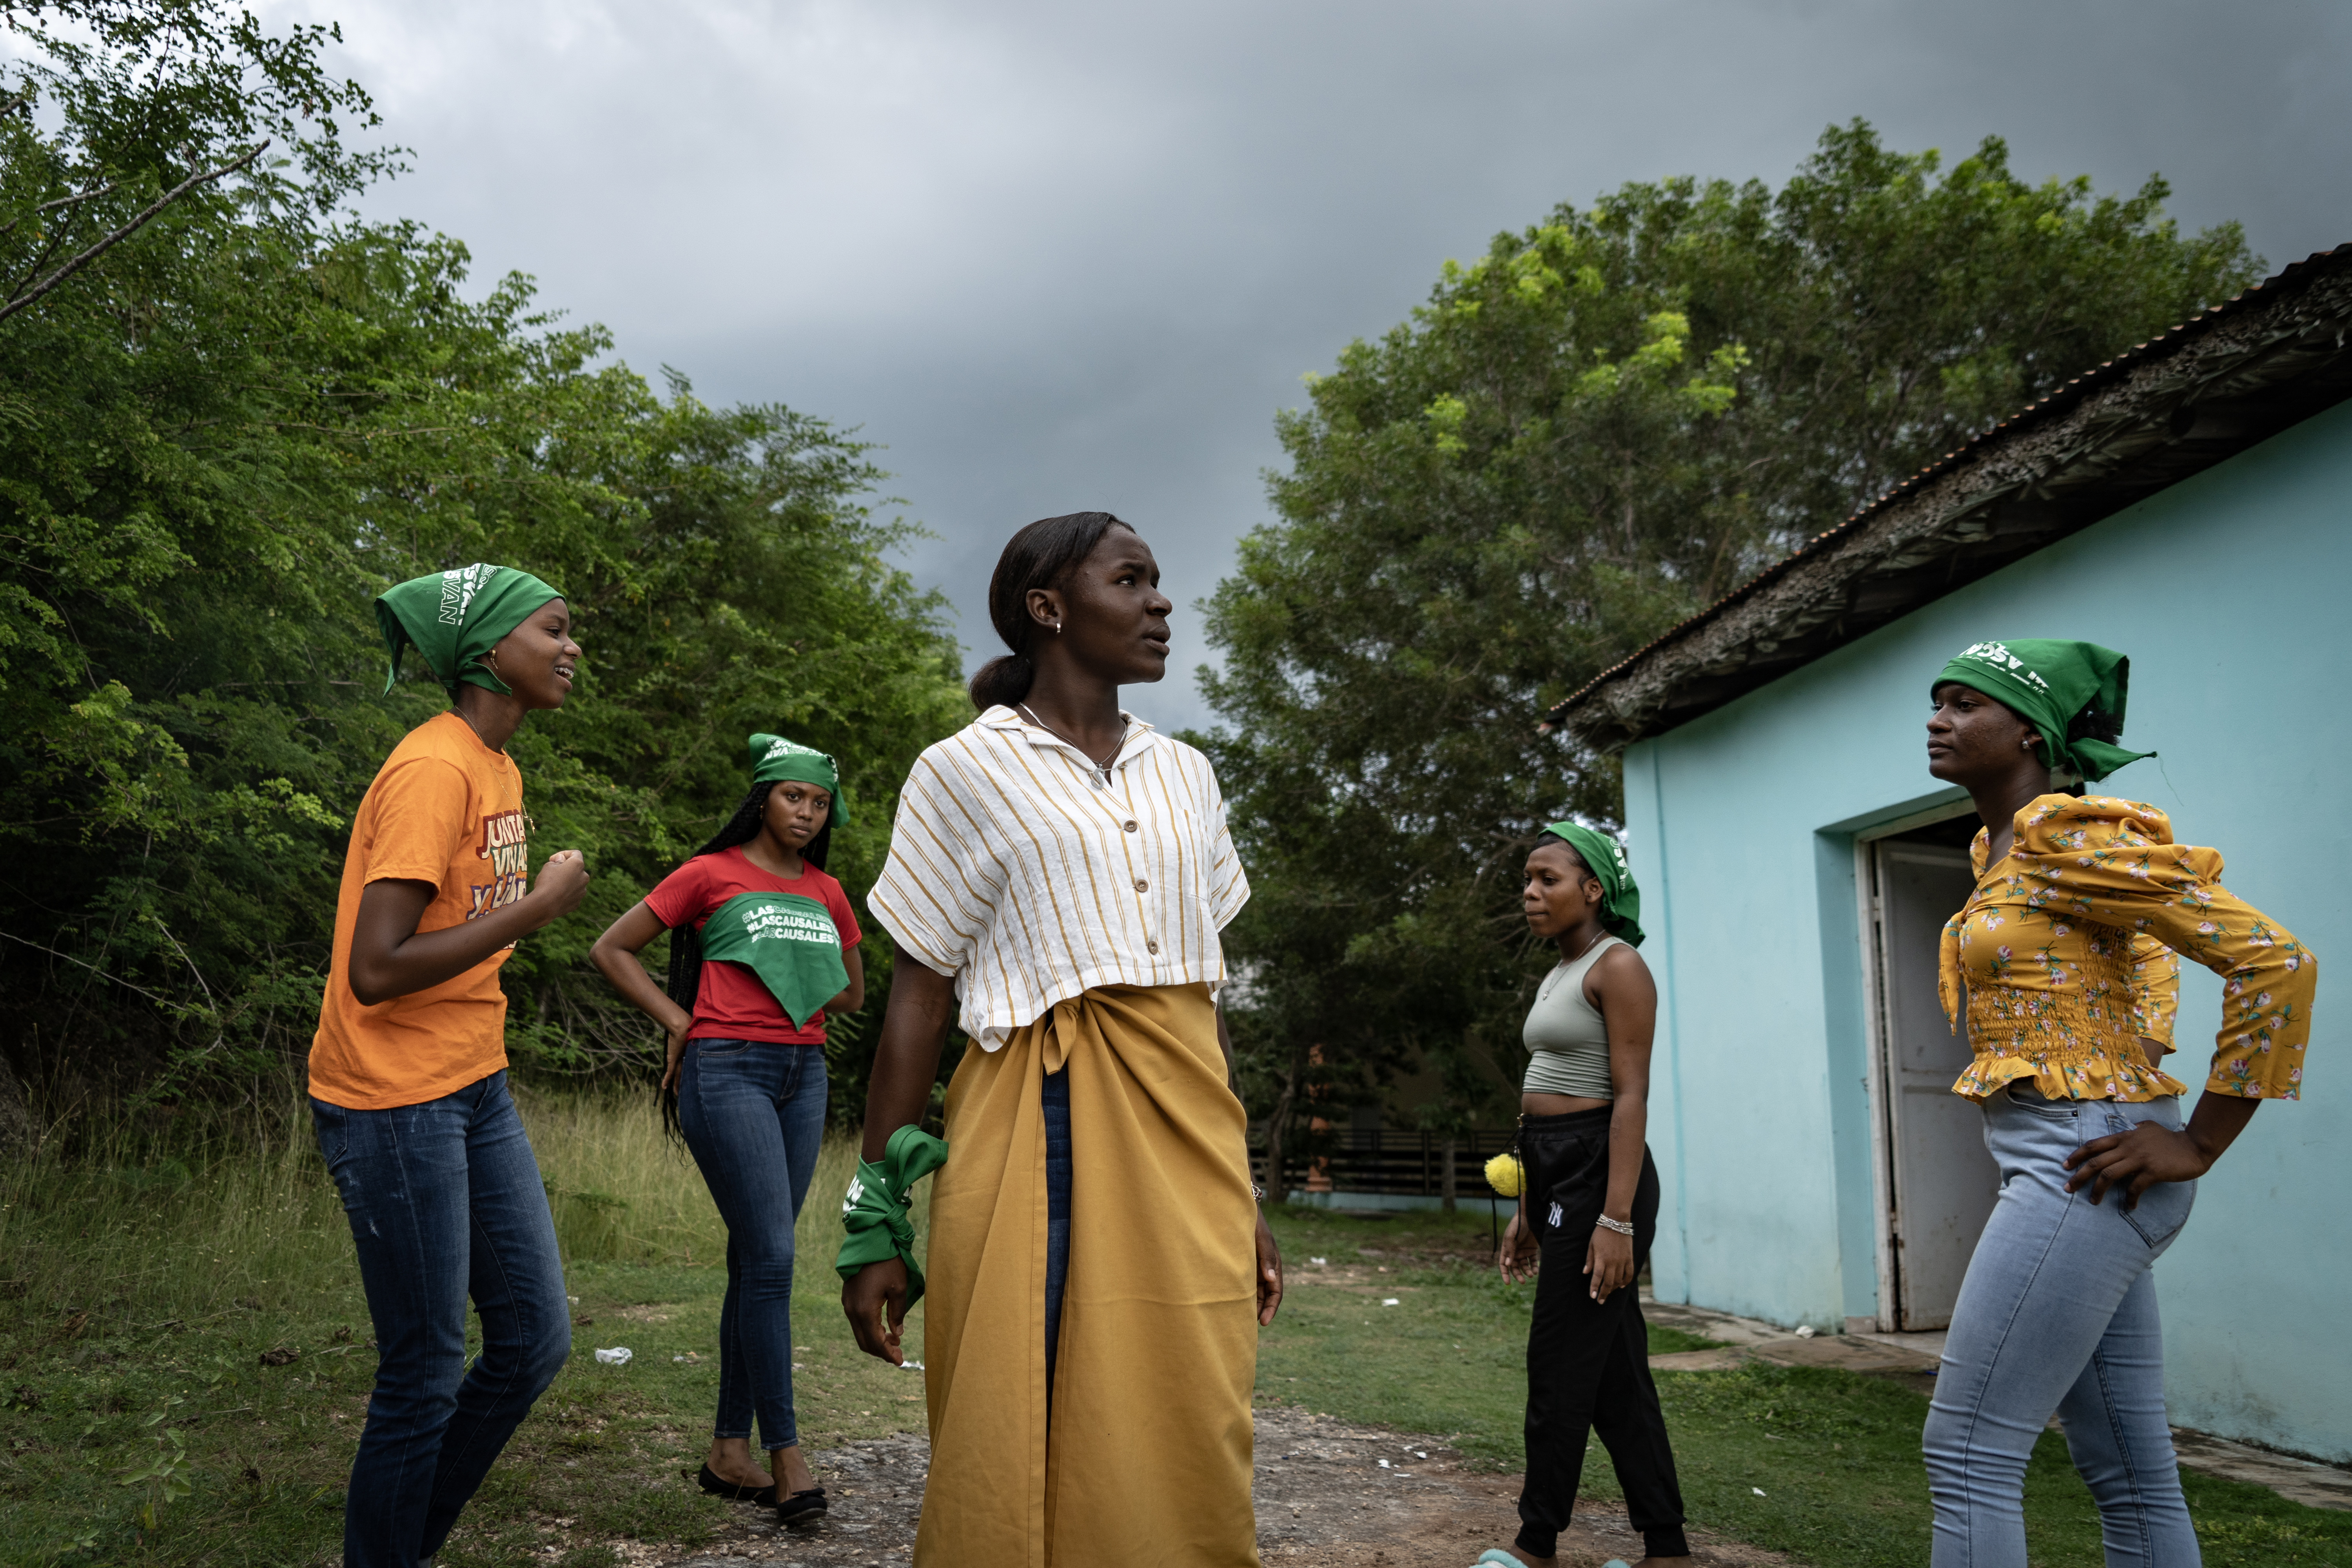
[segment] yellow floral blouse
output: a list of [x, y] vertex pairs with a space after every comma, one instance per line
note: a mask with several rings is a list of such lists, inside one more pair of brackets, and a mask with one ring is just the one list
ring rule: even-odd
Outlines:
[[2048, 1097], [2139, 1101], [2186, 1092], [2184, 1084], [2148, 1065], [2137, 1036], [2169, 1044], [2178, 990], [2177, 951], [2224, 978], [2224, 1013], [2208, 1090], [2244, 1098], [2297, 1099], [2316, 977], [2316, 961], [2293, 936], [2219, 885], [2223, 859], [2214, 849], [2174, 844], [2168, 816], [2152, 806], [2116, 798], [2045, 795], [2017, 813], [2011, 855], [1988, 868], [1988, 833], [1979, 831], [1971, 854], [1978, 884], [1966, 907], [1944, 928], [1939, 984], [1946, 1015], [1956, 1022], [1963, 993], [1974, 1058], [1953, 1091], [1980, 1100], [2012, 1080], [2028, 1079]]

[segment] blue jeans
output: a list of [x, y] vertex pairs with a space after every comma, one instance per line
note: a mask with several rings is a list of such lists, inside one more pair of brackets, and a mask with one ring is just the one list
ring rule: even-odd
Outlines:
[[[571, 1331], [562, 1267], [542, 1180], [501, 1071], [441, 1099], [388, 1110], [351, 1110], [312, 1100], [315, 1132], [351, 1223], [381, 1361], [346, 1497], [344, 1557], [347, 1568], [411, 1568], [435, 1553], [506, 1442], [569, 1357]], [[470, 1370], [466, 1367], [466, 1306], [469, 1295], [482, 1321], [483, 1345]]]
[[681, 1062], [678, 1110], [681, 1131], [728, 1229], [728, 1279], [719, 1327], [720, 1379], [714, 1436], [748, 1439], [755, 1413], [763, 1447], [772, 1451], [797, 1444], [793, 1396], [790, 1310], [794, 1260], [794, 1224], [812, 1181], [824, 1123], [828, 1087], [822, 1047], [724, 1039], [689, 1040]]
[[2000, 1195], [1970, 1261], [1957, 1304], [1923, 1440], [1935, 1509], [1933, 1568], [2026, 1568], [2021, 1480], [2034, 1444], [2053, 1412], [2061, 1418], [2072, 1457], [2100, 1510], [2106, 1562], [2113, 1568], [2193, 1568], [2201, 1559], [2183, 1499], [2164, 1405], [2160, 1329], [2151, 1267], [2183, 1226], [2194, 1202], [2194, 1183], [2152, 1184], [2129, 1212], [2114, 1188], [2095, 1207], [2084, 1190], [2067, 1194], [2064, 1158], [2085, 1142], [2147, 1121], [2179, 1130], [2179, 1103], [2171, 1097], [2142, 1103], [2045, 1100], [2031, 1089], [2011, 1088], [1985, 1101], [1986, 1142], [2000, 1172]]

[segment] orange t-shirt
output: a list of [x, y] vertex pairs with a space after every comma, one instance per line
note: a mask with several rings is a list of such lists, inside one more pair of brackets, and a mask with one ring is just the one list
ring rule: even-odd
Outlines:
[[362, 1004], [349, 987], [349, 956], [361, 897], [367, 883], [389, 879], [429, 882], [438, 889], [417, 925], [420, 933], [448, 928], [522, 898], [526, 890], [526, 826], [520, 774], [510, 758], [484, 745], [462, 718], [449, 710], [415, 728], [392, 751], [355, 815], [339, 895], [331, 968], [309, 1065], [309, 1092], [320, 1100], [353, 1110], [387, 1109], [436, 1100], [503, 1068], [506, 1001], [497, 974], [511, 946], [438, 985], [371, 1005]]

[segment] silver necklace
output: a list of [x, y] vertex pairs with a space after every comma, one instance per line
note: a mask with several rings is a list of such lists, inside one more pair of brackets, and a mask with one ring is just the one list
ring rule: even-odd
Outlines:
[[1561, 959], [1541, 989], [1541, 995], [1548, 995], [1550, 989], [1557, 982], [1559, 973], [1574, 964], [1594, 948], [1598, 942], [1609, 934], [1604, 927], [1580, 948], [1576, 954]]
[[1080, 754], [1087, 757], [1092, 769], [1101, 774], [1105, 786], [1108, 784], [1112, 767], [1124, 743], [1124, 733], [1108, 760], [1097, 762], [1079, 743], [1041, 718], [1023, 701], [1014, 705], [1034, 723], [1078, 751]]

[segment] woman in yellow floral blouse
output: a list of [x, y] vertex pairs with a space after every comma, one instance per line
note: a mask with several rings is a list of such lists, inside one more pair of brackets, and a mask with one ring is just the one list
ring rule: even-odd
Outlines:
[[[2142, 755], [2120, 749], [2129, 661], [2092, 643], [2017, 640], [1977, 643], [1948, 664], [1932, 686], [1929, 773], [1969, 790], [1985, 826], [1973, 849], [1978, 887], [1942, 936], [1942, 997], [1956, 1025], [1964, 1017], [1974, 1058], [1954, 1091], [1981, 1103], [2002, 1190], [1972, 1258], [1957, 1304], [1924, 1440], [1935, 1505], [1934, 1568], [2025, 1568], [2021, 1484], [2034, 1440], [2054, 1411], [2101, 1512], [2107, 1563], [2167, 1568], [2200, 1561], [2179, 1483], [2163, 1402], [2160, 1331], [2150, 1268], [2186, 1222], [2200, 1178], [2242, 1131], [2261, 1100], [2298, 1097], [2316, 963], [2288, 931], [2222, 888], [2217, 851], [2176, 844], [2165, 813], [2130, 800], [2053, 791], [2053, 772], [2094, 782]], [[2178, 1105], [2186, 1086], [2165, 1071], [2177, 989], [2177, 952], [2224, 978], [2223, 1019], [2206, 1089], [2185, 1127]]]

